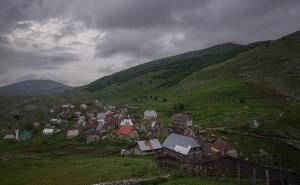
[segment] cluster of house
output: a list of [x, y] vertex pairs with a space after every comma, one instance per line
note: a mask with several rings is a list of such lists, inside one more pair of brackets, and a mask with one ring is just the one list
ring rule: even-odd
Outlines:
[[[194, 128], [192, 119], [189, 115], [181, 114], [175, 114], [170, 117], [173, 123], [172, 127], [163, 126], [158, 119], [158, 113], [154, 110], [146, 110], [142, 118], [134, 116], [128, 114], [128, 106], [122, 106], [118, 107], [110, 106], [103, 106], [97, 101], [90, 103], [83, 103], [77, 108], [70, 104], [63, 105], [58, 112], [52, 109], [48, 112], [53, 116], [45, 126], [41, 132], [45, 135], [53, 135], [62, 132], [63, 128], [66, 132], [66, 138], [69, 139], [78, 136], [81, 132], [85, 132], [87, 136], [86, 140], [88, 144], [104, 138], [109, 134], [114, 139], [130, 141], [135, 144], [129, 148], [121, 150], [121, 155], [147, 155], [157, 153], [164, 153], [176, 158], [181, 159], [202, 158], [203, 155], [217, 154], [223, 156], [237, 157], [237, 153], [231, 144], [216, 137], [211, 137], [203, 138], [200, 131]], [[17, 129], [15, 135], [6, 135], [4, 139], [26, 140], [31, 138], [30, 132], [24, 132], [20, 133]], [[64, 124], [71, 116], [74, 123], [66, 128]], [[161, 132], [167, 135], [166, 139], [161, 143]], [[145, 140], [139, 138], [150, 138]], [[101, 105], [101, 111], [99, 108]]]
[[[121, 156], [130, 155], [139, 155], [162, 154], [166, 154], [174, 158], [181, 160], [185, 160], [200, 159], [204, 156], [215, 157], [222, 157], [226, 156], [234, 158], [237, 158], [237, 152], [234, 148], [232, 144], [217, 137], [213, 135], [205, 138], [200, 135], [201, 131], [193, 128], [193, 122], [190, 116], [182, 114], [174, 114], [171, 118], [174, 124], [173, 128], [167, 129], [169, 134], [167, 138], [161, 143], [158, 137], [152, 135], [152, 139], [142, 140], [137, 140], [134, 146], [126, 149], [121, 150]], [[144, 119], [157, 119], [157, 114], [152, 111], [146, 111], [144, 114]], [[157, 129], [165, 129], [164, 127], [154, 128]], [[151, 122], [151, 129], [153, 124], [158, 122]]]

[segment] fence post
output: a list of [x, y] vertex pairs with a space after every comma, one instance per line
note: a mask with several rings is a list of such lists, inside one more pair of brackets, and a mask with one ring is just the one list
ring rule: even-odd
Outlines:
[[237, 165], [237, 169], [238, 177], [238, 184], [240, 184], [240, 167], [241, 166]]
[[268, 169], [265, 170], [266, 178], [266, 185], [270, 185], [269, 174]]
[[256, 183], [256, 170], [254, 166], [253, 168], [253, 184], [255, 185]]
[[279, 163], [280, 167], [280, 175], [281, 185], [285, 185], [284, 178], [283, 176], [281, 163]]

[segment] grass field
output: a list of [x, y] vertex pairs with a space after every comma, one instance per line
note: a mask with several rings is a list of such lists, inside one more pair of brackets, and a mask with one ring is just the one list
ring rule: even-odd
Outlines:
[[141, 158], [135, 157], [129, 157], [123, 158], [119, 156], [103, 156], [73, 155], [68, 155], [68, 156], [53, 158], [45, 158], [25, 160], [1, 161], [0, 164], [0, 176], [2, 185], [41, 185], [39, 184], [48, 185], [58, 184], [75, 185], [92, 184], [98, 182], [99, 177], [101, 181], [107, 181], [132, 178], [137, 177], [143, 177], [158, 176], [160, 172], [162, 175], [167, 171], [160, 169], [156, 162], [152, 158], [146, 157]]
[[[149, 177], [156, 176], [168, 173], [169, 170], [160, 168], [154, 158], [150, 157], [120, 157], [119, 154], [122, 144], [105, 141], [90, 145], [82, 145], [74, 142], [51, 145], [42, 145], [28, 148], [29, 144], [13, 143], [2, 141], [0, 143], [1, 148], [0, 153], [1, 160], [0, 163], [0, 173], [1, 185], [41, 185], [39, 184], [48, 185], [58, 184], [75, 185], [92, 184], [98, 182], [100, 177], [100, 181], [107, 181], [132, 178], [137, 177]], [[11, 158], [8, 160], [4, 160], [4, 158]]]

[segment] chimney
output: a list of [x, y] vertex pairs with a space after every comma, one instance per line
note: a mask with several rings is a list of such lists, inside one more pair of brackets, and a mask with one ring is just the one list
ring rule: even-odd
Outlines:
[[18, 140], [19, 140], [19, 129], [15, 129], [15, 136], [16, 134], [15, 139]]

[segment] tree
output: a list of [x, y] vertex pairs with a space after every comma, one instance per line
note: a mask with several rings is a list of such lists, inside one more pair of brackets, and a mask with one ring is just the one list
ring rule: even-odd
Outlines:
[[180, 103], [178, 107], [179, 111], [181, 111], [185, 109], [185, 105], [182, 103]]
[[30, 121], [26, 121], [26, 122], [24, 126], [25, 129], [28, 130], [32, 130], [33, 128], [33, 126], [31, 122]]
[[242, 98], [241, 100], [240, 98], [240, 103], [245, 104], [246, 102], [244, 98]]
[[265, 45], [265, 48], [268, 48], [269, 47], [269, 43], [268, 41]]
[[177, 112], [178, 108], [177, 104], [173, 104], [173, 110], [176, 110]]

